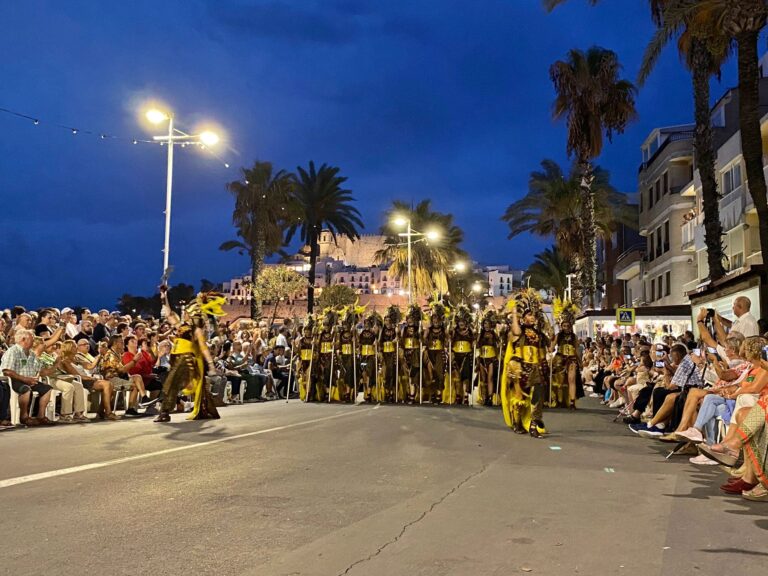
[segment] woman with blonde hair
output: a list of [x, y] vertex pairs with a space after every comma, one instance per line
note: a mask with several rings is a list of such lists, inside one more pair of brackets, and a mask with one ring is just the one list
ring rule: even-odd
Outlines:
[[[62, 373], [74, 376], [79, 376], [82, 383], [80, 386], [79, 397], [85, 400], [82, 388], [99, 391], [101, 395], [101, 408], [97, 414], [100, 418], [110, 420], [119, 420], [118, 416], [111, 411], [111, 402], [113, 391], [112, 384], [108, 381], [90, 376], [81, 364], [85, 359], [89, 345], [87, 341], [76, 343], [70, 340], [63, 343], [57, 362], [58, 368]], [[79, 422], [88, 421], [84, 414], [85, 408], [84, 404]]]

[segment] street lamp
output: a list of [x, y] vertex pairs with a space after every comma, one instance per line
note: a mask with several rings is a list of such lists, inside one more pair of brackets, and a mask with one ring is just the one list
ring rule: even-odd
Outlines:
[[168, 121], [168, 134], [161, 136], [153, 136], [153, 140], [162, 143], [166, 143], [168, 147], [167, 162], [166, 200], [165, 217], [165, 227], [163, 257], [163, 276], [167, 278], [169, 266], [169, 252], [173, 172], [173, 151], [174, 145], [177, 141], [183, 145], [189, 144], [207, 146], [212, 146], [219, 142], [219, 136], [212, 131], [204, 131], [196, 135], [191, 135], [174, 128], [174, 117], [172, 113], [163, 111], [156, 108], [146, 110], [145, 117], [150, 123], [158, 125]]
[[[407, 265], [408, 287], [408, 301], [410, 306], [413, 302], [412, 275], [412, 244], [419, 241], [438, 240], [440, 237], [440, 232], [435, 229], [428, 230], [425, 234], [412, 229], [410, 218], [398, 216], [393, 219], [392, 223], [396, 226], [401, 227], [406, 226], [406, 232], [399, 233], [398, 236], [407, 238]], [[412, 240], [413, 237], [422, 237], [415, 241]]]

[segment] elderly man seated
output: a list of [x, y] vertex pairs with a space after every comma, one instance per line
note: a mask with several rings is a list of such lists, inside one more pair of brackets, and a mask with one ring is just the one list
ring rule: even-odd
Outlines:
[[[51, 387], [39, 381], [41, 367], [35, 356], [31, 351], [33, 343], [34, 334], [30, 329], [20, 328], [15, 331], [14, 338], [16, 343], [8, 349], [0, 361], [0, 372], [11, 380], [11, 386], [18, 396], [20, 411], [20, 422], [27, 426], [34, 426], [42, 424], [53, 424], [45, 415], [51, 393]], [[38, 418], [30, 417], [30, 409], [33, 391], [38, 394]]]
[[[45, 343], [41, 337], [34, 337], [32, 351], [38, 360], [46, 369], [50, 369], [49, 380], [49, 386], [61, 393], [61, 409], [59, 423], [77, 423], [88, 422], [85, 412], [85, 403], [82, 383], [76, 380], [66, 380], [59, 377], [65, 374], [59, 367], [60, 353], [55, 358], [45, 351]], [[68, 343], [74, 351], [74, 342], [68, 341]]]

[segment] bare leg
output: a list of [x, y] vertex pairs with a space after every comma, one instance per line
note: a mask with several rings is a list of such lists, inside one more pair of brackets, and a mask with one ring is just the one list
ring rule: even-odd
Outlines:
[[32, 396], [31, 391], [19, 395], [18, 399], [20, 410], [20, 420], [23, 421], [30, 417], [29, 411], [30, 407], [30, 403]]
[[695, 421], [701, 401], [707, 394], [706, 390], [693, 388], [688, 392], [680, 424], [676, 430], [679, 432], [684, 431], [691, 427]]
[[46, 411], [50, 398], [51, 392], [49, 391], [45, 394], [39, 398], [38, 405], [38, 418], [44, 418]]
[[576, 377], [577, 365], [573, 362], [569, 365], [567, 373], [568, 382], [569, 402], [576, 402]]
[[676, 399], [679, 395], [679, 393], [673, 393], [667, 395], [664, 400], [662, 406], [650, 422], [649, 427], [655, 426], [667, 420], [672, 415]]

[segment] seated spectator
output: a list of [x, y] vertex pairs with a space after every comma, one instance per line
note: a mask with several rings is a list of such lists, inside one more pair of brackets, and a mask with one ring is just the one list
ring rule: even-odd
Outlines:
[[103, 309], [98, 312], [97, 316], [98, 320], [94, 325], [92, 338], [97, 342], [102, 340], [111, 336], [112, 332], [107, 325], [110, 318], [109, 310]]
[[[9, 348], [0, 361], [0, 372], [11, 380], [11, 386], [18, 396], [18, 400], [20, 411], [20, 422], [26, 426], [47, 425], [52, 423], [45, 415], [51, 393], [51, 387], [39, 381], [40, 371], [40, 365], [31, 351], [34, 335], [31, 330], [20, 328], [15, 331], [15, 344]], [[38, 394], [38, 418], [31, 417], [29, 409], [31, 405], [33, 391]]]
[[714, 442], [715, 436], [714, 426], [716, 417], [720, 415], [726, 424], [730, 423], [731, 412], [735, 405], [737, 397], [746, 394], [758, 397], [768, 385], [768, 373], [761, 365], [761, 354], [768, 341], [760, 337], [752, 337], [745, 340], [741, 352], [746, 361], [743, 368], [744, 376], [733, 383], [728, 381], [724, 382], [721, 386], [708, 390], [693, 426], [676, 433], [676, 440], [700, 443], [707, 439], [710, 444]]
[[[45, 351], [45, 343], [41, 337], [35, 337], [33, 341], [32, 352], [43, 366], [52, 370], [48, 375], [48, 382], [51, 387], [61, 393], [61, 408], [59, 422], [67, 424], [72, 423], [80, 423], [89, 421], [84, 415], [85, 407], [83, 385], [77, 381], [71, 381], [60, 378], [63, 374], [59, 367], [59, 354], [54, 358]], [[71, 345], [73, 355], [75, 346], [73, 342], [69, 341]]]
[[[122, 361], [125, 366], [131, 366], [127, 373], [132, 376], [137, 375], [141, 377], [144, 390], [151, 393], [147, 395], [152, 399], [157, 399], [162, 388], [162, 384], [154, 372], [155, 359], [149, 351], [147, 339], [142, 338], [140, 342], [137, 337], [132, 335], [124, 339], [125, 350], [122, 356]], [[147, 401], [140, 404], [146, 407], [152, 403]]]
[[89, 319], [83, 319], [80, 326], [80, 332], [73, 338], [77, 343], [81, 340], [86, 340], [89, 345], [89, 353], [93, 356], [98, 355], [98, 348], [97, 341], [93, 337], [93, 322]]
[[285, 347], [281, 345], [277, 345], [274, 350], [270, 352], [265, 361], [265, 369], [269, 371], [274, 381], [278, 382], [276, 385], [276, 392], [279, 397], [286, 398], [288, 393], [288, 361], [285, 355]]
[[65, 373], [80, 377], [85, 389], [101, 392], [101, 406], [96, 415], [101, 419], [116, 420], [121, 418], [113, 413], [111, 407], [113, 388], [109, 381], [94, 376], [91, 371], [97, 367], [98, 359], [91, 357], [88, 351], [88, 342], [84, 339], [76, 344], [75, 353], [70, 357], [70, 341], [64, 343], [62, 347], [60, 366]]
[[45, 309], [40, 312], [39, 322], [35, 328], [35, 335], [43, 338], [46, 350], [65, 336], [65, 324], [59, 323], [55, 311], [49, 309]]
[[98, 370], [102, 378], [110, 382], [115, 392], [129, 390], [129, 401], [125, 414], [129, 416], [140, 416], [137, 410], [139, 394], [143, 398], [146, 394], [141, 376], [137, 375], [130, 375], [129, 371], [134, 368], [139, 359], [134, 358], [132, 362], [125, 364], [121, 361], [124, 350], [123, 338], [116, 334], [109, 338], [109, 346], [105, 353], [99, 356]]

